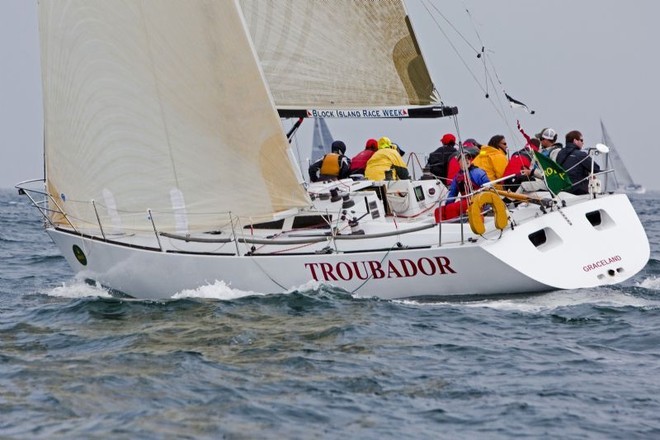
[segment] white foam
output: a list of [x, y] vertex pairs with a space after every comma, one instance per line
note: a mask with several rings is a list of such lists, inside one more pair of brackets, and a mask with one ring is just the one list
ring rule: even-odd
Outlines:
[[177, 293], [172, 296], [173, 299], [192, 298], [204, 298], [226, 300], [236, 299], [248, 296], [263, 295], [266, 294], [250, 291], [242, 291], [238, 289], [233, 289], [223, 281], [216, 281], [212, 284], [205, 285], [194, 289], [187, 289]]
[[640, 287], [652, 290], [660, 290], [660, 278], [654, 277], [650, 277], [636, 284], [639, 288]]
[[607, 289], [597, 291], [585, 290], [558, 291], [532, 297], [515, 299], [484, 301], [465, 305], [469, 307], [485, 307], [504, 310], [515, 310], [525, 313], [535, 313], [551, 311], [559, 308], [576, 306], [584, 304], [594, 305], [608, 307], [656, 307], [660, 306], [659, 302], [633, 296], [629, 294]]
[[[249, 296], [262, 296], [269, 295], [269, 293], [256, 292], [252, 291], [244, 291], [232, 288], [223, 281], [216, 280], [213, 284], [209, 284], [193, 289], [187, 289], [173, 295], [171, 299], [192, 298], [202, 298], [226, 300], [231, 300]], [[300, 286], [289, 289], [282, 293], [290, 293], [298, 291], [306, 291], [317, 290], [323, 283], [311, 280]]]
[[584, 289], [557, 291], [544, 294], [517, 298], [484, 300], [471, 302], [458, 302], [446, 301], [434, 303], [420, 303], [413, 300], [402, 300], [396, 301], [403, 304], [425, 306], [443, 306], [477, 308], [488, 308], [506, 311], [518, 311], [524, 313], [542, 313], [565, 307], [576, 306], [586, 304], [609, 307], [626, 307], [655, 308], [660, 307], [660, 302], [637, 297], [629, 294], [605, 288], [598, 291]]
[[81, 280], [77, 280], [70, 284], [63, 283], [61, 287], [56, 287], [44, 294], [55, 297], [70, 298], [101, 297], [111, 297], [110, 293], [99, 285], [91, 285]]
[[323, 284], [319, 281], [310, 280], [304, 284], [297, 287], [292, 288], [286, 291], [286, 293], [291, 293], [297, 291], [301, 291], [303, 292], [308, 291], [319, 290]]

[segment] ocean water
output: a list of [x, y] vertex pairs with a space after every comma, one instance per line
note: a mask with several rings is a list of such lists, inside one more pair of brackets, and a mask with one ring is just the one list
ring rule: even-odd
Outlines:
[[514, 438], [611, 439], [660, 439], [660, 193], [632, 198], [649, 237], [653, 254], [646, 268], [632, 280], [616, 287], [563, 291], [525, 297], [463, 303], [453, 302], [422, 303], [353, 298], [344, 291], [317, 285], [306, 290], [267, 295], [235, 291], [221, 283], [181, 294], [169, 301], [141, 301], [112, 298], [104, 289], [77, 280], [43, 230], [39, 214], [12, 190], [2, 190], [0, 200], [0, 438], [33, 439], [74, 438], [153, 439], [186, 438], [387, 439], [414, 438], [483, 439]]

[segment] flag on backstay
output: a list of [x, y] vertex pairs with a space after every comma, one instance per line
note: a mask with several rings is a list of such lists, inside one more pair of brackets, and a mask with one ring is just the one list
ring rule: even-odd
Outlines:
[[572, 183], [566, 171], [558, 164], [551, 159], [539, 152], [534, 152], [537, 161], [544, 171], [548, 189], [555, 194], [563, 190], [571, 187]]
[[535, 114], [535, 110], [530, 110], [528, 106], [520, 101], [517, 100], [512, 97], [506, 93], [504, 93], [505, 96], [510, 104], [512, 108], [522, 108], [524, 109], [531, 114]]

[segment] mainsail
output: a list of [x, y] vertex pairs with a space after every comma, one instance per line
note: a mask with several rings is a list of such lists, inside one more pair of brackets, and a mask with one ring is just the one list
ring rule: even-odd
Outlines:
[[437, 103], [432, 81], [408, 20], [403, 3], [399, 0], [376, 1], [334, 0], [292, 0], [282, 1], [240, 0], [241, 5], [277, 108], [328, 108], [332, 109], [392, 106], [427, 105]]
[[45, 150], [47, 189], [53, 198], [51, 209], [64, 209], [68, 217], [52, 216], [54, 223], [70, 223], [81, 230], [103, 223], [116, 231], [152, 229], [151, 218], [160, 231], [188, 232], [213, 229], [228, 218], [221, 213], [253, 218], [272, 217], [273, 213], [309, 205], [308, 196], [298, 182], [287, 153], [288, 146], [237, 1], [185, 0], [43, 0], [39, 1], [45, 122]]

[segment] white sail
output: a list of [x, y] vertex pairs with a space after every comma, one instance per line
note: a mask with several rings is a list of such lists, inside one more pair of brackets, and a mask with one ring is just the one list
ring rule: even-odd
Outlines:
[[332, 0], [290, 0], [286, 1], [240, 0], [241, 5], [277, 107], [309, 108], [313, 107], [332, 108], [423, 105], [435, 103], [434, 88], [425, 63], [408, 22], [403, 4], [400, 0], [376, 1]]
[[314, 118], [314, 129], [312, 142], [311, 161], [313, 163], [322, 158], [326, 154], [331, 152], [331, 147], [333, 140], [333, 138], [326, 123], [324, 118]]
[[[101, 223], [131, 230], [150, 230], [152, 226], [145, 212], [150, 208], [159, 231], [208, 230], [227, 220], [221, 213], [230, 210], [237, 216], [267, 217], [276, 212], [309, 204], [308, 196], [297, 180], [286, 151], [288, 146], [248, 35], [238, 4], [233, 1], [189, 0], [43, 0], [39, 3], [45, 116], [45, 150], [47, 187], [74, 226], [85, 229], [98, 223], [90, 200], [95, 200]], [[65, 223], [63, 217], [53, 217], [56, 223]]]
[[605, 180], [606, 191], [618, 191], [643, 193], [645, 190], [643, 186], [635, 183], [630, 173], [626, 167], [620, 155], [614, 145], [606, 129], [602, 120], [600, 122], [602, 134], [602, 142], [609, 147], [609, 152], [606, 157], [605, 169], [612, 168], [613, 172], [606, 175]]

